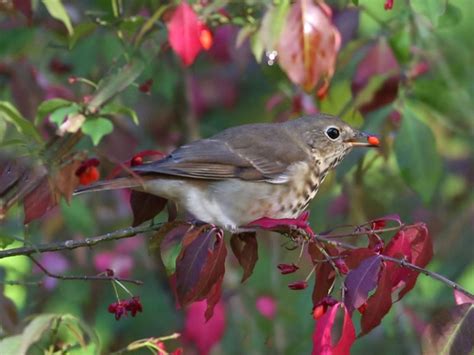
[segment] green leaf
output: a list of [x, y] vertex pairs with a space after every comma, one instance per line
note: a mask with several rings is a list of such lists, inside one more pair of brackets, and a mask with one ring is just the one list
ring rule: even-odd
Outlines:
[[85, 323], [80, 319], [74, 316], [69, 314], [61, 315], [61, 326], [65, 327], [69, 330], [69, 334], [80, 344], [82, 349], [85, 349], [89, 343], [93, 344], [97, 352], [95, 353], [99, 353], [99, 339], [96, 333]]
[[83, 133], [91, 137], [94, 145], [98, 145], [103, 136], [107, 135], [113, 131], [113, 125], [111, 121], [105, 118], [100, 117], [98, 118], [89, 119], [82, 125], [81, 129]]
[[408, 63], [411, 58], [411, 50], [412, 38], [408, 29], [404, 28], [397, 32], [392, 36], [390, 37], [389, 42], [391, 48], [395, 56], [399, 63]]
[[446, 9], [443, 15], [439, 17], [438, 29], [439, 28], [445, 28], [454, 26], [461, 22], [462, 18], [462, 13], [461, 9], [450, 3], [448, 3], [446, 7]]
[[69, 38], [69, 49], [70, 49], [74, 48], [77, 43], [81, 38], [85, 37], [94, 32], [97, 27], [98, 26], [94, 23], [81, 23], [76, 26], [74, 30], [74, 34]]
[[352, 0], [352, 3], [356, 6], [360, 5], [359, 4], [359, 0]]
[[118, 72], [103, 79], [99, 84], [97, 90], [88, 106], [91, 111], [97, 111], [99, 107], [109, 100], [117, 94], [125, 89], [136, 80], [145, 68], [143, 61], [136, 59], [124, 67]]
[[22, 116], [19, 112], [13, 105], [6, 101], [0, 101], [0, 119], [12, 123], [20, 133], [25, 135], [36, 140], [36, 141], [41, 142], [42, 140], [40, 135], [32, 123], [24, 118]]
[[54, 111], [58, 110], [60, 108], [71, 105], [72, 104], [70, 101], [59, 98], [55, 98], [43, 102], [38, 106], [37, 113], [35, 117], [35, 124], [38, 125], [43, 121], [46, 116]]
[[17, 335], [4, 338], [0, 341], [0, 350], [1, 350], [3, 354], [20, 354], [21, 343], [22, 339], [22, 335], [20, 334], [21, 335]]
[[9, 237], [8, 235], [4, 235], [0, 234], [0, 249], [4, 249], [5, 248], [9, 245], [14, 242], [14, 238]]
[[436, 149], [435, 138], [430, 128], [418, 118], [421, 113], [406, 104], [402, 111], [402, 122], [401, 127], [395, 142], [395, 153], [401, 175], [407, 184], [420, 195], [425, 203], [428, 203], [432, 197], [442, 173], [442, 164], [441, 159]]
[[410, 0], [410, 4], [412, 8], [415, 12], [424, 16], [437, 28], [439, 18], [444, 11], [445, 10], [446, 2], [445, 0]]
[[43, 0], [43, 2], [47, 9], [50, 15], [54, 18], [62, 22], [65, 26], [68, 32], [69, 36], [71, 36], [74, 34], [74, 30], [71, 23], [69, 16], [64, 6], [61, 1], [62, 0]]
[[18, 354], [26, 354], [29, 348], [35, 343], [40, 340], [44, 333], [51, 329], [55, 321], [59, 319], [59, 316], [54, 314], [41, 314], [33, 319], [26, 327], [22, 333], [21, 346]]
[[2, 144], [4, 143], [3, 140], [4, 138], [6, 133], [7, 125], [5, 121], [6, 120], [0, 120], [0, 144], [4, 145]]
[[139, 121], [137, 113], [132, 109], [126, 106], [121, 105], [112, 103], [106, 106], [101, 110], [101, 114], [122, 114], [130, 117], [135, 124], [138, 125]]
[[58, 109], [51, 113], [49, 120], [54, 123], [59, 127], [63, 122], [68, 115], [73, 114], [78, 112], [80, 108], [77, 104], [71, 104], [70, 106], [62, 107]]
[[357, 105], [352, 105], [350, 110], [345, 110], [346, 105], [351, 102], [352, 98], [352, 94], [350, 86], [350, 82], [347, 80], [343, 81], [339, 81], [332, 85], [329, 92], [328, 97], [324, 100], [320, 102], [320, 107], [321, 111], [332, 115], [341, 116], [342, 119], [348, 123], [356, 127], [360, 127], [363, 123], [364, 119], [358, 110], [351, 108]]

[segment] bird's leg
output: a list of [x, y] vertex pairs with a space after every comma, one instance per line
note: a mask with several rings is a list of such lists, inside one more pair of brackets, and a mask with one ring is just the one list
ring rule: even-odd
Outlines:
[[296, 229], [300, 229], [304, 231], [309, 237], [313, 237], [314, 233], [309, 225], [308, 220], [309, 216], [309, 212], [306, 211], [296, 218], [290, 218], [276, 219], [267, 217], [263, 217], [251, 222], [243, 227], [257, 227], [261, 229], [275, 231], [285, 233], [290, 233]]

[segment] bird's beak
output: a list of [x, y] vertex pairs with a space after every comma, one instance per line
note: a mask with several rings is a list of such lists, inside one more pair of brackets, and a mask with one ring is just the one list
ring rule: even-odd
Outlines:
[[353, 137], [345, 141], [353, 147], [379, 147], [380, 143], [379, 139], [376, 136], [368, 134], [364, 132], [357, 132], [357, 134]]

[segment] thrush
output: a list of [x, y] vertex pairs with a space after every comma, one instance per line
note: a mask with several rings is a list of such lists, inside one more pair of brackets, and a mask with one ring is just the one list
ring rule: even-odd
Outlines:
[[79, 192], [129, 188], [159, 196], [174, 201], [178, 207], [190, 213], [198, 220], [222, 227], [235, 233], [253, 221], [263, 218], [279, 219], [296, 218], [306, 209], [330, 170], [337, 166], [348, 153], [355, 147], [375, 146], [367, 134], [355, 129], [337, 117], [322, 114], [318, 114], [280, 123], [250, 124], [227, 129], [209, 138], [198, 140], [178, 148], [163, 159], [133, 167], [133, 171], [141, 178], [127, 177], [104, 181], [82, 188]]

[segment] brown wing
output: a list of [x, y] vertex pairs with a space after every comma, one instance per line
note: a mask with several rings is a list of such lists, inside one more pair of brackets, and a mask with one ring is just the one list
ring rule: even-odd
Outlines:
[[291, 164], [308, 158], [308, 153], [303, 147], [283, 125], [277, 124], [259, 124], [236, 127], [226, 130], [211, 138], [193, 142], [177, 149], [164, 159], [156, 162], [135, 167], [134, 171], [143, 174], [161, 174], [202, 179], [220, 180], [234, 178], [257, 181], [268, 181], [274, 183], [282, 183], [287, 181], [286, 173]]

